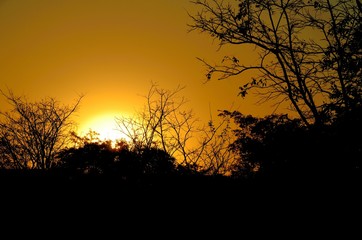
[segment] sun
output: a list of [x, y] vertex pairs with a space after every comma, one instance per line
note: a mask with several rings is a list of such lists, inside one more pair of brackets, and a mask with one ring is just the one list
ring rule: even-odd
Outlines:
[[83, 125], [81, 126], [80, 131], [77, 132], [82, 136], [86, 135], [90, 131], [94, 131], [100, 135], [98, 136], [101, 141], [111, 140], [113, 144], [115, 144], [117, 140], [123, 139], [127, 141], [127, 137], [120, 131], [115, 119], [115, 115], [109, 114], [103, 114], [105, 115], [100, 115], [92, 118]]

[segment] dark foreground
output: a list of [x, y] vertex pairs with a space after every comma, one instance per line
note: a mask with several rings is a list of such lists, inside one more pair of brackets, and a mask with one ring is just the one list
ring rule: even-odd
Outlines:
[[224, 177], [198, 176], [146, 177], [135, 179], [126, 179], [115, 177], [85, 176], [78, 178], [67, 175], [42, 172], [4, 172], [0, 173], [0, 203], [3, 222], [11, 228], [3, 227], [5, 231], [15, 227], [16, 231], [10, 230], [12, 236], [23, 233], [49, 237], [62, 236], [67, 239], [77, 236], [84, 238], [98, 236], [102, 239], [122, 238], [126, 236], [133, 238], [143, 238], [147, 236], [165, 237], [165, 239], [197, 238], [228, 239], [232, 237], [252, 236], [254, 238], [258, 236], [309, 236], [329, 231], [340, 228], [342, 223], [351, 222], [354, 229], [358, 221], [354, 221], [350, 216], [358, 216], [361, 210], [360, 183], [330, 179], [315, 181], [298, 181], [287, 179], [268, 179], [240, 180]]
[[114, 176], [78, 176], [62, 172], [52, 171], [37, 171], [33, 170], [21, 171], [16, 171], [2, 170], [0, 173], [0, 189], [4, 198], [17, 195], [55, 195], [59, 197], [87, 197], [127, 199], [129, 197], [138, 195], [159, 197], [164, 196], [171, 196], [179, 198], [188, 197], [203, 197], [238, 199], [250, 200], [269, 199], [285, 197], [317, 197], [326, 194], [337, 194], [358, 193], [361, 188], [360, 178], [322, 177], [316, 178], [306, 177], [297, 179], [288, 177], [272, 178], [238, 179], [222, 176], [206, 176], [202, 175], [188, 176], [139, 176], [135, 178], [125, 178]]

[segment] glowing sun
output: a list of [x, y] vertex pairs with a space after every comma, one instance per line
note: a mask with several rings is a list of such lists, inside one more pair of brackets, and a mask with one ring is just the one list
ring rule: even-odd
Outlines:
[[115, 144], [116, 140], [123, 139], [127, 140], [127, 137], [123, 134], [121, 132], [115, 120], [115, 116], [110, 114], [104, 114], [106, 115], [101, 115], [93, 118], [87, 122], [82, 126], [81, 126], [79, 134], [82, 136], [86, 135], [90, 131], [94, 131], [99, 134], [98, 137], [101, 141], [110, 140]]

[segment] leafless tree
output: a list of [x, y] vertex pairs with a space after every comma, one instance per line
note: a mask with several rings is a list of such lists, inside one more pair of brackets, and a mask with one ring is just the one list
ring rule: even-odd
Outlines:
[[5, 98], [12, 108], [9, 112], [1, 112], [0, 125], [0, 159], [1, 167], [5, 168], [24, 169], [47, 169], [57, 165], [57, 160], [56, 155], [68, 142], [70, 135], [70, 131], [73, 130], [74, 124], [70, 117], [77, 109], [83, 96], [79, 97], [72, 106], [62, 106], [53, 98], [47, 98], [34, 102], [30, 102], [24, 97], [15, 96], [13, 92], [5, 93], [1, 91], [2, 96]]
[[213, 175], [219, 174], [224, 175], [229, 175], [236, 164], [238, 163], [239, 159], [237, 155], [230, 149], [231, 144], [235, 141], [235, 136], [233, 131], [231, 127], [231, 123], [230, 118], [224, 117], [216, 124], [212, 119], [209, 121], [207, 126], [202, 128], [202, 133], [198, 141], [197, 147], [191, 152], [187, 155], [190, 163], [194, 163], [193, 162], [201, 166], [200, 171]]
[[210, 174], [225, 174], [232, 158], [227, 148], [227, 124], [224, 120], [215, 126], [211, 120], [207, 127], [200, 126], [200, 122], [195, 116], [192, 110], [187, 110], [185, 105], [187, 102], [184, 97], [180, 97], [180, 92], [185, 88], [180, 86], [172, 90], [166, 90], [159, 87], [153, 83], [147, 95], [145, 96], [146, 102], [144, 109], [135, 116], [131, 117], [121, 117], [115, 118], [121, 132], [131, 139], [131, 145], [136, 149], [156, 147], [163, 150], [176, 159], [179, 164], [186, 168], [204, 172]]
[[213, 65], [204, 60], [200, 59], [207, 66], [208, 70], [206, 76], [209, 81], [214, 74], [220, 79], [237, 76], [247, 71], [254, 71], [257, 75], [240, 87], [240, 95], [244, 96], [253, 88], [263, 101], [273, 100], [277, 106], [283, 102], [289, 101], [292, 110], [296, 111], [306, 125], [322, 123], [326, 117], [325, 112], [330, 105], [348, 108], [351, 101], [361, 96], [361, 48], [360, 44], [361, 22], [360, 1], [340, 0], [333, 1], [329, 0], [232, 0], [227, 1], [217, 0], [197, 0], [192, 3], [201, 8], [198, 12], [190, 15], [193, 22], [190, 26], [190, 30], [197, 30], [208, 34], [220, 42], [220, 47], [224, 45], [249, 46], [254, 47], [259, 60], [256, 64], [246, 65], [239, 56], [226, 56], [220, 65]]

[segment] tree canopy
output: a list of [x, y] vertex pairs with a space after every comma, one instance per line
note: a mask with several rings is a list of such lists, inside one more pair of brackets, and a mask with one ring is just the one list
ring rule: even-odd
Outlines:
[[233, 1], [205, 0], [192, 1], [200, 10], [195, 14], [190, 14], [193, 22], [190, 26], [192, 30], [197, 30], [208, 34], [219, 41], [221, 46], [226, 45], [249, 45], [254, 48], [259, 57], [258, 64], [245, 65], [239, 56], [225, 56], [221, 65], [212, 65], [203, 60], [208, 69], [206, 76], [210, 80], [215, 74], [221, 79], [237, 76], [246, 71], [252, 71], [259, 73], [249, 81], [242, 83], [240, 87], [240, 95], [245, 96], [251, 89], [256, 90], [264, 101], [273, 100], [278, 104], [288, 100], [292, 109], [296, 111], [306, 126], [315, 123], [319, 124], [327, 122], [335, 115], [361, 105], [361, 29], [361, 1], [339, 0], [335, 1], [327, 0], [273, 0], [269, 1], [259, 0], [237, 0]]

